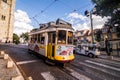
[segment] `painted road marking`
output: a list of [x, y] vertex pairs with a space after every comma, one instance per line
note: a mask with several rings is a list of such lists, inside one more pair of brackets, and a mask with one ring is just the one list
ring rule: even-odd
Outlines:
[[16, 62], [17, 65], [30, 63], [39, 61], [37, 60], [32, 60], [28, 61], [24, 61]]
[[72, 72], [70, 74], [79, 80], [91, 80], [91, 79], [79, 73], [72, 69], [68, 67], [65, 68], [70, 71]]
[[[78, 62], [81, 64], [89, 67], [95, 69], [99, 71], [101, 71], [105, 73], [119, 77], [120, 77], [119, 74], [112, 73], [103, 68], [94, 67], [94, 66], [81, 62]], [[87, 71], [87, 70], [86, 69], [86, 71]], [[89, 73], [89, 72], [88, 71], [88, 73]]]
[[103, 64], [91, 61], [88, 60], [84, 61], [90, 63], [97, 65], [107, 68], [118, 71], [120, 71], [120, 69], [118, 68], [113, 67]]
[[40, 74], [44, 77], [45, 80], [55, 80], [55, 77], [50, 74], [52, 73], [48, 72], [44, 72]]
[[119, 65], [120, 67], [120, 62], [117, 62], [108, 60], [100, 59], [95, 59], [98, 61], [106, 62], [107, 63], [111, 63], [115, 65]]
[[[112, 60], [120, 61], [120, 59], [118, 58], [116, 58], [112, 56], [110, 57], [113, 57]], [[101, 56], [103, 55], [99, 56], [99, 57], [104, 58], [108, 58], [109, 56]]]

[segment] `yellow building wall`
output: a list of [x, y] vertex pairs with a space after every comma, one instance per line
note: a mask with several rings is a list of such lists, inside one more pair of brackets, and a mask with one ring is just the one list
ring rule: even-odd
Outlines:
[[113, 33], [112, 36], [113, 39], [117, 39], [117, 34], [115, 33]]

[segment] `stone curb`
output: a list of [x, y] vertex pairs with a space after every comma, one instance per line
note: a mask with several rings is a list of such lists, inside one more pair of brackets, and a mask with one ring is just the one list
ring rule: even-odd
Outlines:
[[[11, 59], [10, 57], [9, 57], [11, 61], [12, 60], [13, 64], [15, 65], [16, 68], [17, 68], [17, 71], [19, 71], [19, 73], [20, 75], [17, 76], [13, 76], [12, 80], [33, 80], [31, 76], [27, 77], [21, 68], [20, 68], [20, 66], [16, 64], [15, 61]], [[20, 47], [19, 45], [15, 45], [15, 44], [5, 44], [13, 47], [23, 48], [26, 49], [26, 48], [23, 47]], [[3, 55], [5, 54], [4, 51], [2, 51], [2, 57], [0, 56], [0, 58], [4, 59], [4, 58], [7, 59], [7, 56], [4, 57]], [[21, 77], [25, 79], [21, 79]], [[0, 52], [0, 55], [1, 55], [1, 52]], [[11, 62], [8, 62], [8, 63], [11, 63]], [[9, 56], [9, 55], [8, 55]], [[11, 66], [12, 66], [12, 65]]]
[[6, 68], [9, 69], [15, 68], [16, 72], [17, 70], [17, 75], [13, 76], [12, 75], [10, 80], [25, 80], [23, 76], [14, 62], [10, 57], [10, 56], [3, 51], [0, 51], [0, 56], [2, 56], [2, 59], [7, 60], [7, 64]]

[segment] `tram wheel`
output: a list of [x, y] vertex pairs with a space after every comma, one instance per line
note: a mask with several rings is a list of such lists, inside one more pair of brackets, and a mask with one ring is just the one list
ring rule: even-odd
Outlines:
[[69, 63], [60, 63], [60, 66], [63, 67], [68, 67], [69, 65]]
[[29, 48], [28, 50], [28, 53], [31, 54], [32, 54], [32, 52]]
[[55, 65], [55, 62], [49, 59], [45, 59], [45, 63], [46, 63], [53, 66]]

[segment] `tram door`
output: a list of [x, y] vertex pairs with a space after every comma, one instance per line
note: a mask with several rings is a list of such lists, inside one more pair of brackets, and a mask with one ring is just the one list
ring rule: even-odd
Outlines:
[[47, 53], [48, 58], [53, 59], [54, 59], [55, 51], [55, 44], [56, 32], [55, 31], [53, 32], [48, 32], [48, 40]]

